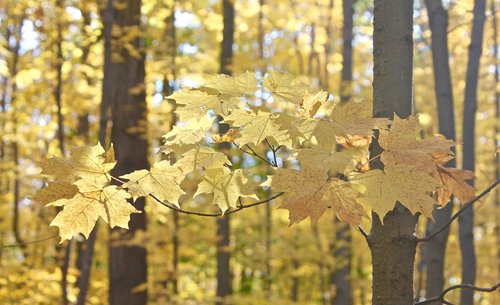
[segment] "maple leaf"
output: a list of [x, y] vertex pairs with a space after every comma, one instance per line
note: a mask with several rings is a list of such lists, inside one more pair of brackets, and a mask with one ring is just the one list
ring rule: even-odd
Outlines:
[[298, 115], [304, 118], [312, 118], [317, 112], [321, 106], [327, 102], [328, 97], [328, 93], [324, 91], [321, 91], [315, 94], [311, 94], [309, 93], [304, 96], [300, 104], [300, 109]]
[[304, 86], [301, 86], [295, 83], [293, 76], [287, 73], [280, 72], [276, 71], [270, 71], [267, 76], [263, 78], [263, 84], [264, 88], [270, 91], [274, 99], [278, 102], [290, 102], [295, 104], [299, 104], [306, 91]]
[[334, 108], [330, 116], [330, 123], [335, 131], [335, 135], [344, 137], [353, 136], [372, 136], [374, 128], [375, 129], [385, 128], [388, 124], [389, 120], [384, 118], [372, 118], [373, 106], [372, 104], [365, 101], [358, 102], [354, 100], [350, 101], [345, 103], [336, 103]]
[[217, 75], [217, 77], [213, 83], [206, 85], [206, 87], [212, 88], [216, 90], [222, 94], [228, 97], [240, 97], [246, 95], [250, 95], [254, 94], [257, 90], [258, 81], [253, 73], [247, 72], [235, 76], [221, 75]]
[[436, 190], [437, 200], [441, 206], [445, 206], [450, 200], [452, 194], [460, 200], [464, 204], [470, 201], [475, 198], [475, 188], [466, 182], [466, 180], [474, 179], [474, 173], [470, 171], [452, 168], [445, 168], [441, 166], [438, 166], [437, 169], [438, 174], [436, 178], [441, 182], [441, 186]]
[[73, 197], [79, 192], [78, 187], [73, 184], [69, 183], [65, 181], [52, 181], [54, 182], [49, 182], [47, 186], [37, 191], [35, 195], [31, 199], [42, 204], [48, 204], [54, 201], [61, 199], [68, 199]]
[[196, 170], [196, 169], [205, 170], [216, 169], [221, 168], [225, 165], [231, 165], [231, 163], [227, 156], [223, 153], [217, 151], [210, 147], [198, 145], [193, 148], [182, 155], [184, 157], [177, 161], [174, 166], [185, 176], [187, 174]]
[[364, 154], [363, 150], [359, 149], [346, 149], [339, 152], [335, 152], [331, 150], [320, 147], [312, 149], [300, 149], [297, 154], [297, 159], [300, 163], [302, 167], [315, 167], [315, 166], [329, 170], [333, 170], [336, 172], [342, 173], [353, 170], [356, 165], [355, 160]]
[[115, 153], [111, 148], [107, 155], [100, 144], [93, 146], [78, 147], [71, 149], [70, 158], [53, 157], [45, 159], [40, 162], [40, 166], [42, 170], [41, 174], [52, 176], [58, 181], [71, 183], [80, 178], [100, 178], [104, 181], [109, 181], [111, 177], [108, 172], [116, 165], [116, 161], [110, 156]]
[[329, 179], [325, 169], [316, 167], [303, 167], [299, 170], [279, 168], [268, 183], [274, 191], [285, 192], [283, 202], [280, 207], [289, 210], [289, 214], [290, 224], [298, 223], [309, 216], [315, 223], [319, 218], [330, 205], [334, 208], [334, 212], [344, 221], [352, 225], [360, 223], [361, 217], [366, 215], [362, 207], [356, 200], [358, 193], [345, 182], [337, 179]]
[[186, 151], [190, 149], [193, 145], [202, 142], [209, 131], [212, 127], [214, 118], [212, 117], [205, 116], [199, 119], [192, 119], [188, 120], [185, 124], [179, 125], [174, 126], [172, 130], [163, 136], [165, 142], [162, 147], [162, 151], [168, 153], [173, 151], [181, 153]]
[[132, 193], [134, 198], [139, 197], [143, 197], [153, 193], [159, 200], [169, 202], [179, 207], [178, 200], [181, 195], [185, 194], [179, 185], [183, 180], [185, 175], [182, 175], [182, 171], [178, 168], [170, 165], [169, 161], [164, 160], [154, 164], [150, 170], [138, 170], [120, 177], [130, 180], [122, 185]]
[[354, 183], [360, 183], [364, 185], [365, 189], [364, 194], [357, 200], [361, 203], [366, 205], [379, 215], [381, 221], [387, 213], [393, 209], [397, 200], [414, 214], [419, 212], [428, 217], [432, 217], [432, 212], [434, 205], [434, 199], [429, 196], [439, 185], [438, 181], [425, 172], [412, 167], [404, 166], [386, 166], [383, 170], [375, 169], [358, 175], [351, 181]]
[[287, 127], [294, 118], [282, 113], [272, 113], [267, 109], [263, 107], [255, 109], [258, 112], [251, 111], [247, 111], [240, 109], [235, 110], [224, 119], [224, 123], [227, 123], [235, 127], [239, 127], [238, 134], [235, 139], [240, 146], [251, 144], [257, 146], [266, 139], [272, 139], [279, 145], [292, 146], [292, 141], [290, 135], [287, 131]]
[[222, 105], [220, 100], [217, 95], [209, 94], [201, 90], [194, 89], [190, 90], [184, 89], [182, 90], [176, 91], [171, 95], [167, 97], [174, 100], [175, 100], [176, 104], [181, 106], [175, 109], [175, 113], [179, 116], [177, 117], [182, 121], [187, 121], [191, 119], [198, 119], [206, 114], [208, 110], [212, 109], [216, 112], [222, 112]]
[[417, 139], [419, 134], [420, 128], [417, 116], [412, 116], [406, 119], [400, 119], [396, 114], [389, 130], [380, 130], [379, 143], [384, 150], [381, 156], [381, 160], [386, 166], [391, 165], [404, 165], [417, 167], [429, 173], [435, 173], [439, 164], [446, 162], [453, 153], [450, 149], [455, 143], [440, 136], [422, 140]]
[[258, 184], [246, 177], [244, 171], [240, 169], [237, 169], [231, 172], [228, 168], [224, 167], [223, 168], [207, 170], [203, 178], [203, 181], [199, 183], [198, 188], [194, 196], [201, 194], [213, 194], [213, 203], [219, 206], [219, 207], [223, 213], [230, 208], [236, 208], [239, 198], [247, 198], [258, 199], [255, 190]]
[[141, 213], [133, 207], [127, 200], [131, 197], [129, 193], [112, 185], [107, 186], [103, 188], [98, 182], [81, 179], [74, 183], [79, 188], [79, 193], [72, 198], [68, 199], [60, 199], [48, 205], [63, 206], [63, 208], [56, 216], [50, 225], [59, 227], [59, 234], [61, 238], [61, 243], [65, 240], [69, 240], [76, 234], [80, 233], [88, 238], [98, 219], [101, 217], [112, 227], [118, 226], [127, 229], [131, 213]]

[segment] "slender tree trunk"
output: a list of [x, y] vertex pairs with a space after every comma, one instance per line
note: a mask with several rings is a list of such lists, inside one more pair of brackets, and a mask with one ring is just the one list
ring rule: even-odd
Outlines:
[[320, 257], [317, 263], [318, 265], [318, 275], [321, 297], [321, 303], [322, 305], [326, 305], [327, 301], [326, 297], [327, 293], [326, 287], [325, 272], [326, 268], [324, 260], [322, 255], [324, 252], [320, 234], [317, 223], [313, 224], [312, 225], [314, 239], [316, 247], [317, 250], [320, 255]]
[[354, 24], [353, 23], [354, 9], [353, 4], [355, 0], [343, 0], [343, 19], [344, 21], [342, 33], [343, 37], [342, 64], [343, 65], [342, 72], [342, 77], [340, 89], [341, 101], [346, 103], [351, 98], [352, 92], [352, 75], [353, 65], [352, 61], [353, 53], [352, 49], [353, 31]]
[[[98, 227], [98, 223], [96, 223], [87, 240], [80, 242], [77, 241], [77, 267], [80, 273], [76, 285], [79, 291], [77, 297], [76, 305], [85, 305], [89, 288], [96, 238]], [[78, 133], [84, 136], [86, 143], [90, 142], [88, 113], [79, 116]], [[104, 31], [105, 51], [104, 49], [105, 64], [106, 66], [106, 58], [109, 58], [110, 48], [109, 50], [110, 32], [110, 24], [103, 17]], [[100, 128], [105, 130], [99, 130], [99, 141], [101, 144], [106, 146], [106, 130], [107, 125], [100, 124]], [[82, 10], [83, 20], [83, 26], [82, 31], [85, 31], [86, 26], [89, 26], [91, 22], [90, 13], [86, 10]], [[86, 45], [82, 50], [81, 62], [85, 64], [90, 53], [90, 45]], [[101, 110], [106, 102], [102, 98], [104, 94], [101, 95]], [[102, 118], [106, 117], [107, 113], [101, 113], [101, 122], [103, 122]], [[103, 84], [103, 90], [107, 90], [105, 85]]]
[[297, 258], [293, 258], [292, 263], [293, 270], [292, 271], [292, 277], [291, 296], [291, 301], [295, 303], [299, 302], [299, 283], [300, 285], [299, 277], [296, 271], [298, 270], [300, 266], [300, 262]]
[[[229, 297], [232, 293], [230, 262], [230, 219], [229, 215], [225, 215], [217, 219], [217, 276], [216, 305], [224, 305], [230, 303]], [[231, 0], [222, 0], [223, 8], [223, 39], [221, 44], [220, 63], [220, 74], [231, 75], [231, 66], [233, 58], [234, 29], [235, 23], [235, 14], [234, 5]], [[230, 127], [226, 124], [219, 124], [219, 133], [224, 134]], [[224, 150], [228, 150], [231, 146], [224, 143], [218, 146]]]
[[329, 0], [327, 11], [327, 22], [325, 30], [326, 34], [326, 40], [324, 45], [325, 53], [325, 61], [323, 66], [324, 68], [324, 86], [325, 90], [330, 91], [330, 75], [328, 67], [332, 53], [332, 45], [333, 41], [332, 32], [332, 17], [334, 5], [334, 0]]
[[[439, 128], [439, 132], [449, 139], [455, 140], [455, 125], [450, 67], [449, 66], [449, 58], [447, 33], [448, 29], [448, 13], [444, 7], [441, 0], [425, 0], [428, 13], [431, 32], [432, 46], [433, 66], [435, 85], [435, 92], [437, 104]], [[445, 254], [446, 246], [449, 233], [449, 225], [446, 229], [425, 244], [423, 250], [423, 257], [426, 268], [426, 291], [425, 295], [427, 299], [437, 296], [443, 291], [445, 281], [444, 276]], [[435, 221], [429, 220], [427, 231], [432, 232], [441, 227], [450, 219], [454, 205], [450, 202], [443, 209], [436, 209], [433, 213]], [[450, 167], [455, 167], [456, 163], [455, 159], [451, 159], [446, 165]], [[438, 301], [433, 304], [437, 305]]]
[[[111, 106], [112, 122], [111, 139], [115, 149], [117, 164], [111, 173], [116, 177], [135, 170], [144, 169], [149, 167], [147, 158], [148, 154], [145, 125], [140, 123], [147, 120], [147, 107], [145, 99], [145, 68], [143, 46], [141, 36], [137, 35], [132, 42], [135, 52], [131, 53], [122, 45], [118, 43], [111, 45], [111, 52], [121, 56], [119, 61], [112, 61], [105, 64], [103, 94], [103, 99]], [[141, 197], [132, 204], [143, 213], [137, 214], [132, 214], [128, 231], [121, 229], [112, 229], [109, 254], [109, 274], [110, 278], [109, 297], [109, 305], [143, 305], [147, 303], [147, 252], [144, 246], [117, 246], [114, 242], [128, 240], [138, 231], [146, 229], [146, 216], [144, 212], [145, 199]], [[113, 7], [112, 27], [118, 27], [122, 29], [124, 34], [128, 33], [130, 28], [140, 28], [141, 8], [141, 0], [128, 0], [125, 7], [121, 8]], [[142, 131], [130, 132], [130, 128], [138, 128]], [[130, 91], [133, 87], [137, 93], [131, 95]], [[117, 43], [120, 37], [113, 37]], [[108, 5], [114, 5], [111, 0]]]
[[178, 286], [179, 252], [180, 245], [179, 234], [179, 228], [180, 230], [179, 221], [179, 213], [175, 211], [173, 211], [173, 215], [174, 231], [172, 238], [173, 253], [172, 260], [172, 266], [174, 274], [174, 276], [172, 282], [172, 291], [173, 295], [178, 295], [179, 291], [178, 290]]
[[[393, 117], [394, 113], [403, 118], [407, 117], [411, 114], [412, 104], [412, 76], [413, 42], [412, 32], [413, 22], [413, 1], [374, 0], [374, 81], [373, 85], [374, 117]], [[372, 255], [373, 277], [373, 290], [372, 305], [413, 305], [413, 271], [416, 248], [416, 241], [414, 235], [417, 217], [413, 216], [409, 210], [397, 203], [395, 208], [385, 216], [383, 226], [377, 214], [373, 214], [373, 223], [368, 242]], [[370, 150], [372, 155], [378, 154], [381, 150], [376, 139]], [[383, 168], [382, 162], [374, 162], [374, 168]]]
[[[333, 246], [333, 255], [336, 259], [336, 264], [334, 269], [330, 275], [330, 289], [333, 294], [331, 301], [332, 305], [351, 305], [351, 290], [349, 277], [351, 268], [351, 258], [352, 254], [350, 249], [351, 239], [350, 229], [348, 225], [339, 221], [335, 216], [333, 219], [333, 225], [335, 229], [335, 242], [339, 244], [338, 246]], [[353, 0], [343, 0], [343, 28], [342, 32], [343, 38], [342, 62], [343, 66], [342, 71], [342, 77], [340, 87], [340, 99], [343, 104], [350, 100], [352, 92], [352, 50], [353, 28], [353, 17], [354, 15]]]
[[[486, 6], [486, 0], [474, 0], [474, 13], [471, 40], [469, 48], [469, 56], [467, 68], [464, 104], [463, 133], [463, 159], [462, 168], [474, 172], [475, 166], [475, 119], [477, 107], [477, 92], [480, 61], [482, 50], [483, 36]], [[458, 220], [459, 226], [460, 249], [462, 257], [462, 283], [474, 285], [476, 276], [476, 259], [474, 245], [473, 229], [474, 215], [474, 209], [470, 208], [460, 215]], [[473, 305], [473, 299], [474, 291], [470, 289], [462, 289], [460, 293], [460, 301], [461, 305]], [[473, 186], [473, 181], [468, 182]]]

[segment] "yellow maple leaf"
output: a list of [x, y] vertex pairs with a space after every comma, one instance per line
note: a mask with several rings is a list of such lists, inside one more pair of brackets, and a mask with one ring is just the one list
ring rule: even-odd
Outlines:
[[198, 119], [207, 114], [208, 110], [212, 109], [217, 113], [222, 111], [222, 105], [220, 100], [218, 96], [213, 94], [209, 94], [201, 90], [195, 90], [184, 89], [182, 90], [176, 91], [171, 95], [167, 97], [174, 100], [178, 106], [175, 110], [175, 112], [181, 121], [187, 121], [191, 119]]
[[388, 124], [389, 120], [384, 118], [372, 118], [373, 106], [370, 102], [352, 100], [346, 103], [337, 103], [334, 108], [330, 116], [330, 122], [335, 131], [335, 135], [344, 137], [351, 136], [373, 136], [373, 129], [378, 129], [385, 128]]
[[439, 185], [438, 181], [433, 178], [425, 171], [419, 170], [414, 167], [400, 166], [385, 166], [384, 171], [376, 169], [358, 175], [351, 181], [354, 183], [359, 183], [363, 185], [365, 190], [363, 194], [358, 200], [360, 203], [364, 204], [379, 215], [381, 221], [387, 213], [393, 209], [397, 201], [409, 209], [414, 214], [419, 212], [428, 217], [432, 217], [432, 211], [434, 207], [434, 200], [430, 195]]
[[414, 116], [404, 119], [400, 119], [396, 114], [389, 130], [380, 130], [379, 144], [384, 150], [381, 156], [381, 160], [386, 166], [395, 165], [400, 165], [413, 166], [430, 173], [435, 173], [437, 169], [437, 165], [447, 161], [453, 154], [450, 148], [456, 144], [452, 140], [447, 140], [440, 136], [422, 140], [418, 140], [420, 128], [418, 118]]
[[436, 191], [437, 199], [438, 203], [442, 206], [445, 206], [450, 200], [452, 194], [460, 200], [463, 205], [475, 198], [475, 188], [466, 182], [466, 180], [474, 179], [474, 173], [470, 171], [452, 168], [445, 168], [438, 165], [436, 178], [440, 181], [441, 185]]
[[114, 186], [107, 186], [101, 190], [97, 190], [90, 184], [88, 190], [83, 182], [78, 188], [82, 188], [78, 194], [72, 198], [60, 200], [54, 205], [63, 206], [63, 210], [58, 213], [50, 225], [59, 227], [59, 234], [61, 238], [61, 242], [65, 240], [69, 240], [75, 235], [80, 233], [88, 238], [97, 221], [101, 217], [112, 227], [118, 226], [127, 229], [131, 213], [140, 213], [126, 200], [131, 197], [129, 193]]
[[183, 124], [174, 126], [172, 130], [163, 136], [165, 143], [161, 148], [163, 152], [169, 153], [170, 152], [175, 152], [182, 153], [190, 149], [195, 144], [202, 142], [212, 127], [214, 118], [212, 117], [204, 116], [198, 119], [191, 119]]
[[324, 91], [319, 92], [314, 94], [307, 93], [302, 99], [298, 115], [301, 117], [306, 118], [306, 117], [311, 118], [315, 115], [321, 106], [327, 102], [328, 97], [328, 93]]
[[267, 76], [263, 78], [263, 85], [265, 89], [269, 90], [276, 102], [290, 102], [299, 105], [306, 91], [305, 87], [300, 85], [296, 84], [292, 75], [286, 73], [275, 71], [270, 71]]
[[169, 202], [179, 206], [178, 201], [180, 196], [186, 193], [179, 186], [185, 176], [179, 168], [171, 165], [169, 161], [164, 160], [154, 164], [150, 170], [138, 170], [120, 177], [130, 180], [122, 185], [123, 187], [128, 189], [132, 193], [134, 197], [143, 197], [153, 193], [159, 200]]
[[258, 81], [253, 73], [247, 72], [233, 76], [223, 75], [217, 75], [216, 79], [211, 83], [205, 86], [217, 90], [221, 94], [227, 96], [225, 99], [233, 97], [241, 97], [245, 95], [250, 95], [254, 94], [257, 90]]
[[181, 174], [185, 176], [185, 175], [194, 171], [197, 169], [204, 170], [215, 169], [224, 167], [224, 165], [232, 165], [226, 154], [219, 152], [214, 149], [210, 147], [198, 145], [181, 155], [183, 158], [177, 161], [174, 166], [179, 170]]
[[239, 198], [247, 198], [258, 199], [255, 191], [257, 184], [248, 178], [243, 170], [239, 169], [232, 171], [225, 167], [222, 168], [207, 170], [203, 178], [203, 181], [199, 183], [198, 188], [194, 196], [201, 194], [213, 194], [213, 198], [212, 203], [218, 205], [222, 212], [224, 212], [230, 208], [234, 208], [237, 207]]
[[234, 110], [231, 114], [224, 118], [224, 122], [229, 124], [234, 127], [239, 127], [237, 136], [235, 139], [240, 146], [247, 144], [252, 144], [257, 146], [266, 139], [271, 139], [279, 145], [292, 146], [292, 140], [288, 131], [287, 130], [293, 118], [283, 113], [272, 113], [267, 109], [263, 107], [255, 109], [257, 111], [248, 111], [241, 109]]
[[285, 192], [283, 202], [280, 207], [289, 210], [289, 218], [291, 224], [298, 223], [309, 216], [313, 222], [317, 221], [327, 208], [331, 206], [336, 214], [344, 221], [352, 225], [360, 223], [361, 217], [366, 215], [362, 207], [356, 200], [358, 192], [351, 188], [349, 183], [336, 179], [330, 179], [327, 174], [325, 169], [317, 167], [303, 167], [299, 170], [279, 168], [272, 177], [271, 181], [267, 183], [274, 191]]
[[363, 150], [354, 148], [352, 149], [345, 149], [338, 152], [320, 147], [317, 147], [313, 149], [300, 149], [297, 154], [297, 159], [300, 163], [302, 167], [319, 167], [327, 170], [332, 170], [339, 173], [343, 173], [354, 169], [356, 165], [356, 159], [364, 154]]
[[68, 199], [74, 197], [79, 191], [78, 187], [73, 184], [69, 183], [65, 181], [52, 181], [54, 182], [49, 182], [47, 186], [37, 191], [35, 195], [31, 199], [42, 204], [48, 204], [54, 201], [61, 199]]

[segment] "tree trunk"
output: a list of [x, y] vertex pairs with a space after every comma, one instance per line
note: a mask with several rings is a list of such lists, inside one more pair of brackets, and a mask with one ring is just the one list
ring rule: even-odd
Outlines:
[[[412, 106], [412, 74], [413, 44], [412, 29], [413, 1], [374, 0], [374, 80], [373, 85], [374, 117], [393, 117], [394, 113], [403, 118], [407, 117], [411, 114]], [[377, 214], [373, 213], [373, 222], [371, 231], [368, 241], [372, 256], [373, 276], [373, 290], [372, 305], [413, 305], [413, 271], [416, 248], [416, 241], [414, 235], [417, 217], [413, 216], [410, 211], [398, 203], [394, 209], [385, 216], [383, 226]], [[373, 156], [381, 152], [376, 139], [369, 150]], [[383, 168], [382, 163], [378, 161], [373, 163], [375, 168]]]
[[[78, 279], [76, 284], [79, 290], [76, 305], [85, 305], [90, 281], [94, 252], [98, 228], [99, 223], [96, 223], [87, 240], [78, 243], [78, 249], [77, 266], [80, 272]], [[104, 26], [103, 32], [104, 38], [104, 56], [105, 60], [104, 65], [104, 70], [107, 70], [106, 66], [110, 66], [110, 55], [111, 51], [110, 47], [111, 39], [112, 11], [112, 7], [109, 2], [101, 15]], [[108, 120], [107, 113], [109, 106], [109, 101], [104, 98], [107, 88], [107, 84], [103, 83], [101, 99], [101, 107], [99, 133], [99, 142], [106, 147], [107, 125]], [[79, 117], [78, 134], [84, 135], [85, 139], [89, 139], [89, 127], [88, 114]], [[84, 63], [86, 62], [90, 53], [90, 45], [83, 48], [81, 62]], [[81, 11], [84, 18], [84, 26], [90, 25], [90, 13], [86, 11]]]
[[[439, 132], [449, 139], [455, 140], [455, 125], [451, 79], [449, 63], [449, 55], [447, 41], [448, 19], [448, 13], [444, 8], [441, 0], [426, 0], [426, 5], [428, 13], [431, 33], [432, 45], [433, 67], [434, 75], [439, 127]], [[423, 250], [423, 257], [426, 268], [426, 291], [425, 295], [427, 299], [438, 296], [444, 289], [444, 277], [445, 251], [450, 228], [449, 225], [446, 229], [425, 244]], [[432, 232], [441, 227], [450, 219], [454, 205], [450, 202], [444, 208], [435, 210], [433, 214], [435, 221], [429, 220], [427, 231]], [[455, 159], [451, 159], [446, 165], [450, 167], [455, 167], [456, 163]], [[433, 304], [437, 305], [438, 301]]]
[[[229, 215], [225, 215], [217, 219], [217, 276], [216, 305], [223, 305], [231, 303], [228, 297], [232, 294], [230, 262], [230, 219]], [[231, 66], [233, 58], [234, 29], [235, 23], [235, 14], [234, 5], [231, 0], [223, 0], [223, 39], [221, 44], [220, 63], [220, 74], [231, 75]], [[219, 124], [219, 133], [224, 134], [230, 127], [226, 124]], [[222, 143], [219, 147], [224, 150], [231, 149], [229, 143]]]
[[[333, 270], [330, 275], [330, 284], [333, 295], [331, 302], [332, 305], [351, 305], [351, 291], [349, 275], [351, 268], [351, 251], [350, 246], [351, 240], [350, 229], [348, 225], [339, 221], [335, 216], [333, 219], [335, 231], [336, 242], [341, 245], [332, 247], [334, 250], [333, 255], [336, 259], [336, 263]], [[342, 32], [343, 38], [342, 62], [343, 66], [342, 71], [342, 77], [340, 87], [340, 97], [341, 103], [347, 102], [351, 98], [352, 92], [352, 50], [353, 28], [353, 14], [354, 16], [353, 0], [343, 0], [343, 28]]]
[[[112, 120], [111, 140], [114, 145], [116, 157], [118, 163], [112, 172], [113, 176], [117, 177], [135, 170], [149, 168], [147, 157], [148, 153], [145, 127], [143, 123], [147, 120], [147, 107], [145, 99], [145, 88], [144, 84], [145, 72], [143, 45], [140, 36], [138, 35], [132, 40], [135, 53], [130, 53], [119, 41], [120, 37], [113, 37], [115, 43], [111, 44], [111, 52], [120, 60], [111, 60], [108, 65], [105, 64], [103, 93], [103, 99], [111, 106]], [[110, 305], [142, 305], [147, 303], [147, 250], [141, 246], [117, 246], [114, 242], [125, 241], [133, 237], [135, 232], [146, 229], [146, 219], [144, 211], [145, 200], [141, 197], [132, 204], [143, 213], [137, 214], [132, 214], [128, 231], [116, 228], [112, 230], [111, 234], [109, 256], [109, 275], [110, 279], [109, 298]], [[140, 28], [141, 6], [141, 0], [127, 0], [124, 8], [108, 7], [108, 10], [113, 10], [111, 27], [118, 27], [123, 31], [123, 35], [129, 34], [131, 29]], [[131, 133], [131, 128], [140, 129]], [[113, 5], [113, 1], [109, 1], [107, 5]], [[129, 92], [134, 89], [134, 94]], [[105, 59], [110, 60], [110, 56]]]
[[[474, 0], [474, 14], [466, 77], [465, 96], [464, 100], [463, 137], [463, 159], [462, 168], [474, 172], [475, 166], [475, 119], [477, 107], [477, 91], [480, 60], [482, 50], [483, 34], [485, 18], [486, 0]], [[460, 249], [462, 257], [462, 283], [474, 285], [476, 274], [476, 259], [474, 247], [473, 227], [474, 217], [474, 209], [470, 208], [460, 215], [458, 220], [459, 226]], [[462, 289], [460, 293], [460, 301], [461, 305], [472, 305], [474, 292], [472, 289]], [[473, 186], [473, 181], [468, 182]]]

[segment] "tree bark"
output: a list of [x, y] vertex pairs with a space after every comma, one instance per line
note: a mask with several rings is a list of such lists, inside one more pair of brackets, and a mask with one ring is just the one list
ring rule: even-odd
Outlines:
[[[463, 158], [462, 168], [474, 172], [475, 166], [475, 119], [477, 107], [477, 94], [478, 78], [483, 39], [486, 5], [486, 0], [474, 0], [474, 13], [471, 40], [469, 47], [469, 55], [467, 67], [464, 104], [463, 133]], [[458, 220], [459, 226], [460, 249], [462, 257], [462, 283], [474, 285], [476, 276], [476, 259], [474, 245], [473, 229], [474, 217], [474, 209], [470, 208], [460, 215]], [[460, 303], [463, 305], [473, 305], [473, 299], [474, 291], [470, 289], [462, 289], [460, 293]], [[473, 181], [468, 182], [473, 186]]]
[[[105, 64], [103, 94], [103, 98], [111, 107], [112, 119], [111, 140], [114, 145], [117, 163], [112, 172], [113, 176], [117, 177], [135, 170], [144, 169], [149, 167], [147, 158], [148, 152], [147, 146], [145, 124], [143, 124], [147, 119], [147, 107], [145, 99], [145, 88], [144, 84], [145, 74], [144, 55], [141, 36], [137, 35], [132, 42], [135, 52], [131, 53], [120, 43], [120, 37], [113, 37], [113, 44], [107, 46], [111, 46], [111, 58], [107, 56], [108, 65]], [[132, 214], [128, 231], [116, 228], [112, 230], [111, 234], [109, 256], [109, 275], [110, 279], [109, 296], [109, 305], [143, 305], [147, 303], [147, 250], [141, 246], [117, 246], [114, 242], [125, 241], [133, 237], [135, 232], [146, 229], [146, 216], [144, 212], [145, 199], [141, 197], [132, 204], [143, 213], [137, 214]], [[112, 13], [112, 26], [120, 28], [126, 36], [132, 28], [140, 29], [141, 5], [141, 0], [128, 0], [125, 7], [107, 7]], [[113, 5], [113, 1], [109, 1], [108, 5]], [[133, 87], [135, 93], [130, 92]], [[134, 133], [129, 130], [135, 128]], [[115, 54], [115, 60], [112, 59]]]
[[[216, 305], [223, 305], [230, 304], [229, 297], [232, 293], [230, 262], [230, 219], [229, 215], [225, 215], [217, 219], [217, 274]], [[232, 75], [231, 66], [233, 58], [234, 29], [235, 25], [235, 14], [234, 5], [231, 0], [222, 0], [223, 8], [223, 39], [221, 44], [220, 63], [220, 74]], [[219, 124], [219, 133], [224, 134], [230, 127], [226, 124]], [[230, 149], [230, 145], [224, 145], [227, 143], [223, 143], [218, 147], [224, 150]]]
[[[448, 13], [444, 7], [441, 0], [425, 0], [428, 13], [431, 33], [433, 64], [439, 128], [439, 132], [449, 139], [455, 140], [455, 125], [450, 67], [449, 66], [449, 56], [447, 35], [448, 25]], [[437, 296], [444, 290], [444, 276], [445, 254], [446, 246], [450, 228], [448, 226], [445, 230], [426, 243], [423, 249], [423, 257], [426, 268], [426, 274], [425, 295], [427, 299]], [[432, 232], [437, 228], [441, 227], [450, 219], [453, 208], [452, 201], [443, 208], [435, 210], [433, 214], [435, 221], [429, 220], [427, 231]], [[445, 165], [449, 167], [455, 167], [457, 162], [453, 158]]]
[[[412, 29], [413, 1], [374, 0], [374, 80], [373, 85], [374, 117], [393, 117], [395, 112], [399, 117], [406, 118], [411, 114], [412, 106], [412, 74], [413, 44]], [[373, 222], [371, 231], [368, 241], [372, 256], [373, 276], [373, 290], [372, 305], [413, 305], [413, 271], [416, 248], [416, 241], [414, 235], [417, 217], [413, 216], [409, 210], [397, 203], [395, 208], [385, 216], [383, 226], [377, 214], [373, 213]], [[378, 154], [381, 150], [376, 139], [370, 149], [372, 155]], [[374, 162], [374, 168], [383, 168], [382, 162]]]

